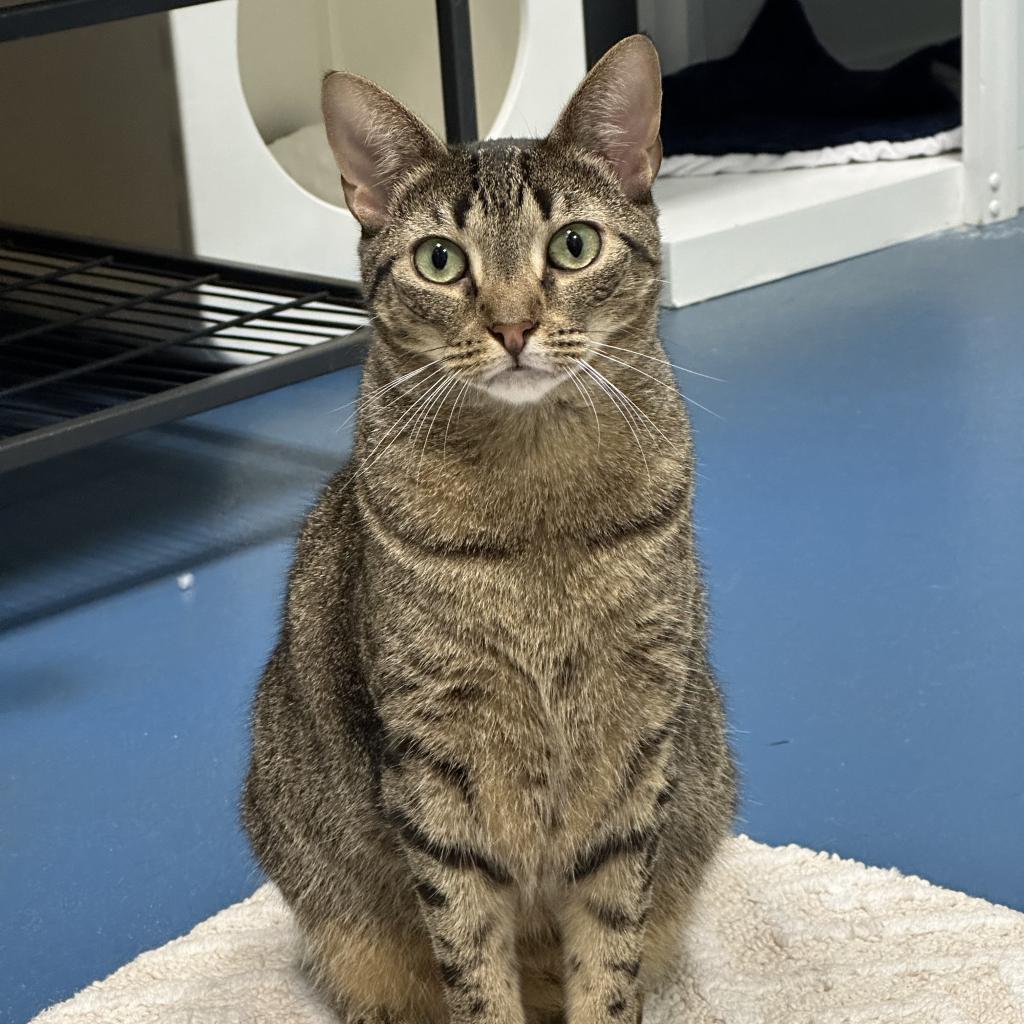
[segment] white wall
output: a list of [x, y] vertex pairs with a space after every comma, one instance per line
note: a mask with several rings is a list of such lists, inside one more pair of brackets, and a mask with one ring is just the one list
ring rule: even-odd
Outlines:
[[76, 234], [111, 242], [173, 250], [187, 249], [188, 228], [180, 149], [175, 128], [178, 116], [165, 14], [157, 14], [0, 44], [0, 220], [26, 227]]
[[435, 6], [418, 0], [393, 0], [380, 4], [332, 0], [326, 4], [328, 12], [332, 67], [364, 75], [394, 94], [442, 135], [444, 123]]

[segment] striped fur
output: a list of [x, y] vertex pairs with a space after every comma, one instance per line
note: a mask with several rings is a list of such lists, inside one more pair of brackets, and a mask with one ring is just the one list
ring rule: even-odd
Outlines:
[[[346, 186], [366, 212], [360, 257], [377, 330], [364, 375], [354, 455], [310, 512], [298, 543], [279, 640], [260, 684], [253, 712], [253, 754], [244, 797], [244, 821], [259, 860], [291, 904], [307, 935], [309, 970], [345, 1019], [368, 1024], [510, 1024], [630, 1022], [640, 1017], [643, 995], [675, 958], [690, 901], [732, 817], [735, 795], [721, 702], [706, 654], [704, 601], [692, 533], [693, 458], [688, 424], [656, 333], [659, 239], [650, 193], [629, 193], [648, 163], [607, 159], [573, 127], [582, 116], [592, 141], [597, 117], [585, 83], [549, 139], [449, 148], [423, 142], [417, 122], [397, 126], [410, 164], [389, 156], [385, 193], [374, 192], [350, 154], [338, 159]], [[557, 378], [537, 399], [513, 405], [490, 394], [481, 381], [507, 356], [486, 326], [536, 320], [527, 349]], [[574, 219], [600, 225], [603, 249], [593, 266], [569, 274], [544, 265], [551, 232]], [[453, 286], [419, 279], [409, 256], [418, 238], [439, 234], [457, 241], [469, 256], [470, 274]], [[606, 88], [651, 71], [649, 43], [633, 39], [614, 49], [587, 78]], [[627, 416], [576, 360], [587, 360], [636, 404]], [[368, 127], [402, 116], [391, 99]], [[359, 102], [385, 103], [360, 79]], [[343, 111], [332, 122], [340, 137], [352, 138]]]

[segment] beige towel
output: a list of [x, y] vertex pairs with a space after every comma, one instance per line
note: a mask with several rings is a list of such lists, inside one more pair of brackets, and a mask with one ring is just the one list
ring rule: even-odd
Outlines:
[[[741, 837], [730, 841], [711, 876], [688, 943], [690, 951], [673, 986], [648, 998], [646, 1024], [1024, 1024], [1024, 914], [928, 884], [920, 879], [795, 847], [771, 848]], [[109, 977], [36, 1018], [38, 1024], [334, 1024], [297, 969], [298, 942], [291, 916], [274, 887], [265, 884], [255, 895], [200, 924], [188, 935], [141, 956]]]

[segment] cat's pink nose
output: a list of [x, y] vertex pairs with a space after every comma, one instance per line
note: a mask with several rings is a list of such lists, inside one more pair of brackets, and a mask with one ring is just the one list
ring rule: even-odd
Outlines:
[[501, 324], [494, 324], [489, 327], [490, 333], [498, 339], [506, 350], [514, 357], [522, 351], [528, 340], [528, 334], [536, 327], [536, 323], [532, 321], [522, 321], [517, 323]]

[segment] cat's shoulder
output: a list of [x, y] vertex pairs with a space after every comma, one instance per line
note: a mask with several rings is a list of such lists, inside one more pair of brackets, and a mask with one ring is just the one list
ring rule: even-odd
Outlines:
[[354, 471], [353, 461], [349, 461], [332, 476], [307, 514], [300, 533], [297, 552], [297, 560], [325, 546], [335, 546], [352, 532], [354, 493], [352, 479]]

